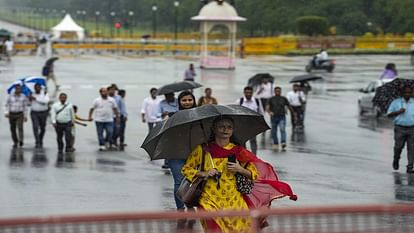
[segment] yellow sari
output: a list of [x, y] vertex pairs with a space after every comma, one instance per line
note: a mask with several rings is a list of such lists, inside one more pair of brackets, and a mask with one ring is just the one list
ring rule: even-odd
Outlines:
[[[214, 178], [209, 178], [204, 186], [204, 190], [199, 202], [200, 207], [206, 211], [227, 210], [247, 210], [248, 207], [241, 193], [237, 190], [236, 183], [235, 173], [227, 170], [227, 158], [212, 158], [209, 152], [205, 151], [205, 158], [204, 171], [208, 171], [215, 168], [222, 174], [219, 182], [219, 186]], [[231, 232], [248, 232], [250, 225], [250, 221], [248, 218], [236, 217], [225, 217], [213, 219], [224, 233]], [[182, 169], [182, 174], [191, 181], [193, 181], [197, 172], [198, 172], [197, 167], [201, 164], [203, 152], [202, 146], [198, 145], [191, 153]], [[252, 179], [254, 180], [259, 176], [255, 166], [250, 163], [246, 167], [252, 174]], [[236, 145], [229, 143], [224, 149], [230, 150]], [[202, 221], [203, 228], [207, 231], [207, 226], [205, 222]], [[245, 164], [241, 164], [241, 166], [245, 166]]]

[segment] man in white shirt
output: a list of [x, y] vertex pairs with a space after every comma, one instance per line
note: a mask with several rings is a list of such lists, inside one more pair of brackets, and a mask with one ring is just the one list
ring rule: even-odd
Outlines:
[[141, 110], [141, 114], [142, 122], [148, 124], [149, 131], [159, 122], [162, 120], [158, 117], [158, 114], [159, 104], [161, 100], [157, 97], [157, 89], [155, 88], [151, 88], [150, 91], [150, 96], [144, 99], [142, 105]]
[[[108, 96], [108, 92], [106, 88], [101, 88], [99, 91], [101, 96], [94, 100], [92, 107], [89, 112], [89, 120], [93, 120], [92, 116], [95, 111], [94, 118], [97, 130], [97, 134], [99, 143], [99, 150], [103, 151], [109, 148], [109, 143], [110, 145], [113, 135], [113, 127], [114, 115], [117, 122], [119, 119], [119, 114], [116, 102], [113, 98]], [[105, 132], [105, 138], [104, 135], [104, 130]]]
[[34, 136], [35, 138], [35, 148], [43, 148], [43, 138], [45, 134], [46, 123], [48, 115], [48, 109], [49, 97], [47, 93], [42, 92], [42, 87], [38, 84], [34, 85], [35, 92], [29, 95], [29, 99], [31, 106], [31, 112], [30, 114], [32, 122]]
[[[244, 96], [237, 100], [236, 104], [246, 107], [263, 115], [264, 113], [263, 107], [260, 100], [257, 98], [253, 97], [253, 88], [249, 86], [248, 86], [244, 88]], [[250, 148], [253, 153], [256, 154], [257, 150], [257, 141], [255, 136], [254, 138], [250, 139]]]
[[6, 41], [5, 40], [4, 44], [6, 48], [6, 51], [7, 61], [11, 61], [11, 58], [13, 51], [14, 44], [13, 39], [12, 41], [10, 37], [8, 37]]
[[296, 116], [296, 121], [294, 120], [295, 118], [292, 118], [292, 126], [296, 127], [303, 128], [303, 124], [304, 114], [303, 109], [305, 102], [306, 104], [306, 99], [305, 95], [300, 89], [300, 85], [298, 84], [294, 84], [293, 86], [293, 90], [287, 93], [287, 98], [292, 108], [294, 113], [297, 117]]
[[[57, 134], [58, 150], [59, 154], [63, 154], [63, 148], [66, 147], [64, 152], [73, 152], [74, 150], [72, 147], [72, 127], [74, 123], [75, 119], [73, 108], [73, 105], [67, 101], [67, 96], [64, 92], [59, 95], [59, 101], [55, 102], [51, 108], [51, 116], [52, 122]], [[63, 135], [65, 138], [65, 145], [63, 139]], [[62, 157], [57, 158], [61, 159]]]

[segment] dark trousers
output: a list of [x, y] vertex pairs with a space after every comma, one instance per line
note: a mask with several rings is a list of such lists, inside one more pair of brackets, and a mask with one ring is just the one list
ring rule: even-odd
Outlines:
[[299, 126], [303, 126], [303, 119], [304, 117], [303, 112], [304, 114], [303, 109], [303, 107], [301, 106], [292, 106], [293, 111], [296, 115], [297, 116], [296, 118], [296, 122], [294, 117], [291, 117], [292, 125], [294, 127]]
[[48, 115], [48, 111], [31, 111], [31, 115], [33, 130], [34, 135], [35, 139], [35, 144], [38, 145], [42, 145], [43, 143], [43, 138], [45, 134], [46, 123]]
[[[66, 143], [66, 151], [72, 148], [72, 124], [71, 122], [67, 123], [61, 123], [57, 122], [56, 124], [56, 128], [55, 128], [57, 135], [58, 150], [59, 152], [63, 152], [63, 149]], [[65, 138], [65, 143], [64, 145], [63, 139], [63, 135]]]
[[126, 122], [126, 118], [123, 116], [121, 116], [120, 122], [119, 135], [120, 144], [122, 145], [124, 143], [125, 139], [125, 134]]
[[394, 138], [395, 142], [394, 147], [394, 158], [398, 160], [405, 145], [406, 143], [407, 145], [407, 159], [408, 161], [407, 168], [413, 168], [414, 158], [414, 127], [404, 127], [396, 125], [394, 131]]
[[[15, 112], [17, 113], [10, 112], [9, 114], [9, 118], [10, 128], [12, 139], [14, 143], [15, 144], [20, 143], [18, 142], [23, 143], [24, 131], [23, 132], [24, 113], [22, 112]], [[19, 132], [16, 132], [16, 128], [17, 130]]]

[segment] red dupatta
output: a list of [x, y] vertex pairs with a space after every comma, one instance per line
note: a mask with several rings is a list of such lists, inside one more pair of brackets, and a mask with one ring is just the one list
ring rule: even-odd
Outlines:
[[234, 154], [239, 162], [246, 163], [253, 163], [257, 170], [259, 175], [255, 182], [251, 193], [243, 196], [250, 209], [251, 208], [260, 208], [264, 206], [268, 207], [274, 199], [280, 198], [288, 196], [292, 200], [297, 200], [297, 196], [293, 192], [289, 184], [279, 181], [275, 170], [272, 165], [260, 159], [254, 154], [241, 146], [235, 146], [229, 150], [221, 147], [215, 143], [209, 143], [207, 149], [210, 153], [213, 158], [225, 158], [232, 154]]

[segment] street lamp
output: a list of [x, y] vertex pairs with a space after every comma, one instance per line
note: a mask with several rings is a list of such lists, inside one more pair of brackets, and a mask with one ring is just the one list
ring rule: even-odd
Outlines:
[[178, 8], [180, 4], [180, 2], [178, 1], [174, 1], [175, 13], [174, 31], [174, 36], [175, 44], [177, 44], [177, 41], [178, 37], [177, 39], [178, 23]]
[[114, 35], [113, 29], [114, 25], [114, 18], [116, 14], [115, 12], [110, 12], [111, 17], [110, 24], [110, 29], [111, 39]]
[[157, 15], [156, 13], [158, 9], [156, 4], [155, 3], [152, 7], [153, 15], [153, 38], [156, 38], [157, 24]]
[[100, 11], [96, 11], [95, 14], [95, 28], [96, 34], [99, 30], [98, 19], [100, 15]]
[[82, 11], [81, 12], [83, 16], [82, 17], [82, 23], [84, 28], [86, 29], [85, 21], [86, 19], [86, 13], [88, 13], [84, 10]]
[[134, 20], [133, 15], [134, 17], [134, 13], [133, 11], [129, 11], [128, 14], [130, 17], [129, 30], [130, 28], [130, 38], [134, 37], [133, 36], [133, 28]]

